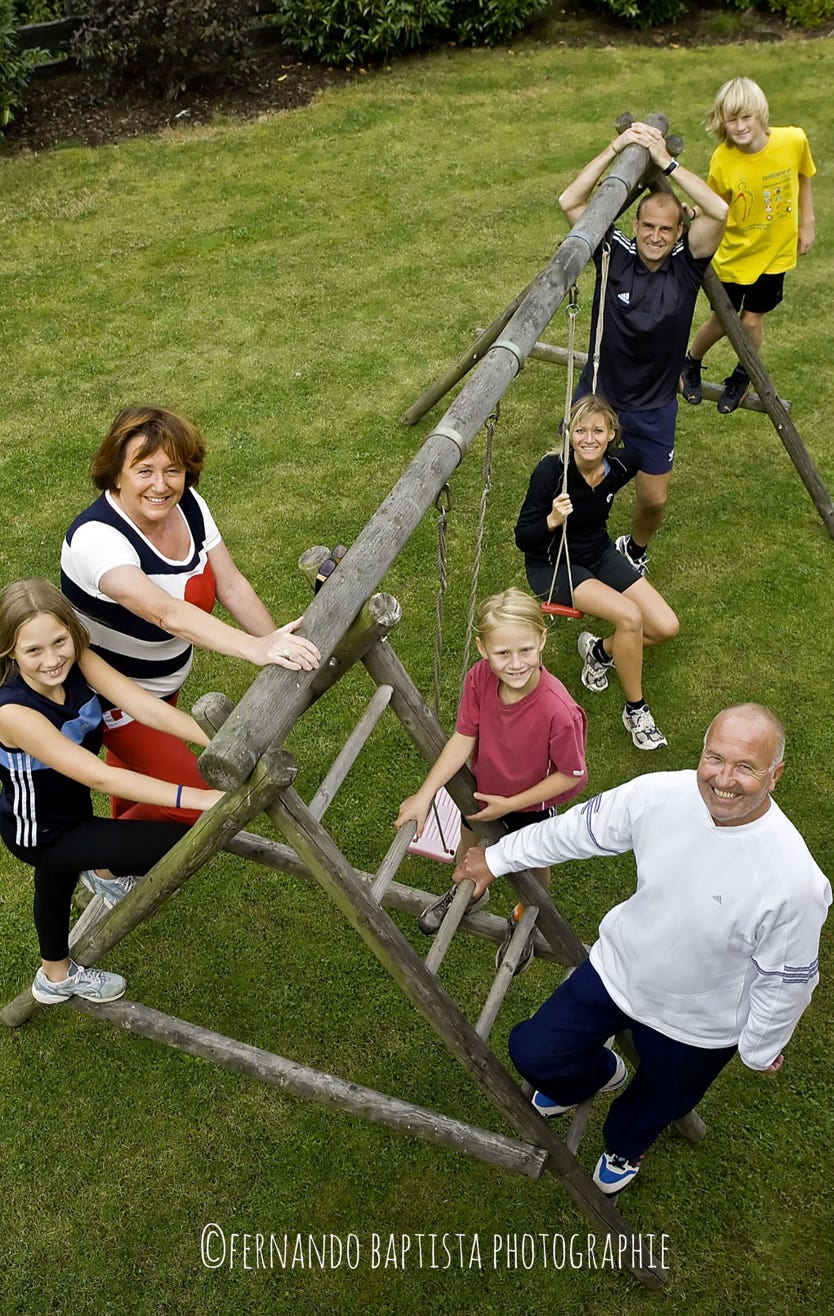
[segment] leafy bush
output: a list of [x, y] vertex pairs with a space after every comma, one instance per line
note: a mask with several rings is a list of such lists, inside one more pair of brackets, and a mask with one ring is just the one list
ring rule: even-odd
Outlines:
[[0, 0], [0, 129], [6, 126], [14, 116], [14, 112], [23, 104], [25, 90], [28, 84], [32, 65], [41, 57], [43, 52], [34, 50], [21, 53], [18, 48], [17, 32], [18, 20], [12, 0]]
[[[789, 25], [807, 28], [823, 26], [834, 14], [834, 0], [753, 0], [753, 8], [776, 14], [781, 14]], [[733, 8], [744, 9], [749, 7], [749, 0], [729, 0]]]
[[491, 45], [509, 41], [518, 34], [533, 17], [547, 5], [548, 0], [460, 0], [449, 4], [449, 29], [452, 35], [463, 44], [482, 44]]
[[[15, 5], [17, 24], [21, 26], [29, 24], [36, 24], [64, 18], [68, 11], [64, 0], [17, 0]], [[78, 0], [78, 5], [82, 4], [84, 0]]]
[[445, 18], [448, 5], [444, 0], [277, 0], [276, 18], [283, 40], [303, 54], [311, 55], [325, 63], [344, 65], [388, 58], [427, 44], [428, 34], [436, 32]]
[[[823, 26], [834, 14], [834, 0], [718, 0], [717, 8], [744, 11], [752, 9], [783, 16], [788, 25], [809, 28]], [[593, 7], [606, 11], [635, 27], [646, 29], [676, 21], [692, 6], [685, 0], [591, 0]]]
[[545, 0], [278, 0], [276, 15], [283, 39], [302, 54], [310, 55], [325, 63], [341, 65], [381, 60], [445, 40], [452, 40], [467, 44], [492, 44], [513, 38], [535, 13], [544, 7]]
[[195, 77], [220, 69], [235, 61], [240, 64], [244, 57], [244, 32], [251, 8], [246, 0], [130, 0], [83, 0], [84, 18], [74, 42], [74, 49], [83, 62], [101, 74], [108, 85], [115, 81], [128, 81], [148, 91], [162, 92], [171, 100]]
[[637, 28], [646, 29], [676, 21], [688, 10], [689, 6], [685, 0], [594, 0], [594, 7], [604, 10]]

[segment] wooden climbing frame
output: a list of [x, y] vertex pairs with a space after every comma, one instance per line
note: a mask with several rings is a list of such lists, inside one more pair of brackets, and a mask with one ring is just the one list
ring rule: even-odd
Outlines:
[[[322, 666], [310, 672], [262, 668], [235, 709], [221, 696], [206, 696], [193, 711], [213, 737], [199, 764], [208, 783], [228, 792], [111, 911], [91, 906], [73, 930], [72, 954], [91, 966], [152, 914], [219, 850], [227, 850], [269, 868], [318, 883], [462, 1067], [498, 1109], [512, 1132], [500, 1135], [356, 1085], [130, 1001], [98, 1005], [73, 999], [69, 1007], [297, 1094], [457, 1149], [494, 1165], [537, 1179], [546, 1172], [557, 1180], [600, 1233], [630, 1241], [625, 1256], [634, 1274], [647, 1286], [662, 1286], [667, 1276], [653, 1259], [644, 1262], [639, 1241], [613, 1202], [598, 1190], [575, 1155], [588, 1107], [580, 1108], [565, 1141], [536, 1111], [518, 1081], [488, 1046], [490, 1031], [505, 998], [528, 927], [534, 926], [534, 953], [570, 968], [584, 961], [587, 949], [529, 871], [508, 878], [526, 914], [473, 1022], [462, 1013], [440, 981], [445, 953], [458, 930], [495, 943], [504, 938], [505, 922], [483, 911], [467, 916], [464, 886], [424, 961], [390, 918], [390, 910], [417, 916], [433, 896], [396, 880], [411, 830], [402, 828], [374, 875], [354, 866], [322, 824], [325, 812], [380, 717], [392, 711], [428, 761], [434, 761], [445, 742], [443, 730], [396, 655], [388, 635], [401, 614], [397, 601], [376, 591], [389, 568], [465, 454], [607, 230], [636, 189], [648, 167], [648, 151], [637, 145], [626, 148], [547, 267], [532, 281], [460, 392], [305, 613], [303, 631], [321, 650]], [[295, 791], [296, 762], [281, 746], [312, 703], [323, 696], [357, 663], [362, 663], [375, 687], [365, 712], [309, 803]], [[22, 1024], [39, 1009], [27, 987], [0, 1014], [7, 1027]], [[465, 769], [449, 782], [449, 793], [464, 813], [476, 812], [471, 775]], [[263, 812], [288, 841], [286, 845], [243, 829]], [[705, 1129], [694, 1111], [678, 1124], [684, 1136], [698, 1141]], [[478, 831], [487, 842], [502, 834], [501, 824], [485, 824]], [[623, 1055], [634, 1057], [628, 1036], [617, 1039]]]

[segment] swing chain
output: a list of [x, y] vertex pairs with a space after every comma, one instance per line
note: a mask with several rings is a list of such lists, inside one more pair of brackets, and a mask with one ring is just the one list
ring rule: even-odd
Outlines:
[[452, 506], [451, 487], [446, 483], [438, 493], [434, 504], [437, 514], [437, 551], [438, 585], [435, 607], [435, 644], [433, 678], [433, 709], [435, 717], [440, 721], [443, 630], [443, 615], [446, 589], [448, 580], [447, 565], [447, 546], [448, 516]]
[[493, 453], [495, 431], [500, 417], [500, 402], [496, 402], [495, 408], [485, 422], [485, 446], [483, 468], [483, 479], [473, 560], [473, 571], [465, 636], [465, 643], [460, 683], [461, 691], [468, 669], [477, 599], [488, 498], [491, 491]]

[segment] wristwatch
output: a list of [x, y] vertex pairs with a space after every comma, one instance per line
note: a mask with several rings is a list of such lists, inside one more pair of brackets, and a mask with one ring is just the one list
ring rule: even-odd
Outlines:
[[679, 167], [679, 162], [674, 156], [662, 171], [663, 175], [669, 176], [673, 171]]

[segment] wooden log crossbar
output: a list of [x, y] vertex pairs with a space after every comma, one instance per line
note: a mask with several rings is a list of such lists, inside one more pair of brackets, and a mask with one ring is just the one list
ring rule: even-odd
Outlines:
[[[512, 974], [498, 972], [477, 1026], [470, 1023], [386, 912], [420, 897], [394, 880], [401, 848], [390, 852], [376, 876], [361, 874], [344, 856], [321, 822], [331, 788], [346, 772], [370, 734], [377, 709], [353, 734], [350, 751], [334, 771], [328, 790], [320, 789], [315, 812], [294, 790], [295, 762], [280, 748], [307, 708], [360, 661], [378, 687], [389, 687], [379, 701], [390, 707], [422, 752], [433, 762], [445, 741], [445, 735], [386, 638], [401, 614], [397, 600], [374, 591], [488, 418], [618, 213], [641, 183], [650, 163], [646, 148], [631, 145], [621, 153], [579, 221], [531, 287], [461, 391], [305, 613], [304, 633], [314, 639], [324, 659], [315, 672], [295, 672], [276, 667], [262, 668], [235, 709], [220, 697], [203, 706], [215, 736], [199, 762], [206, 781], [228, 792], [113, 910], [89, 923], [77, 940], [79, 958], [92, 965], [151, 914], [220, 848], [313, 877], [416, 1008], [528, 1148], [531, 1167], [541, 1160], [599, 1232], [640, 1244], [611, 1198], [602, 1195], [578, 1160], [487, 1045], [486, 1036]], [[234, 1052], [239, 1069], [270, 1083], [287, 1060], [242, 1054], [246, 1046], [204, 1031], [129, 1001], [102, 1006], [76, 1003], [77, 1008], [164, 1041], [221, 1063]], [[570, 966], [585, 961], [587, 949], [531, 872], [521, 872], [508, 879], [535, 922], [535, 949]], [[641, 1248], [629, 1246], [625, 1261], [645, 1285], [659, 1288], [668, 1278], [660, 1266], [643, 1260]], [[241, 833], [246, 823], [264, 812], [290, 843], [287, 847]], [[475, 812], [472, 776], [464, 769], [449, 782], [450, 795], [465, 813]], [[9, 1027], [22, 1023], [37, 1008], [28, 990], [5, 1007], [0, 1017]], [[504, 923], [480, 912], [462, 919], [461, 929], [493, 939]], [[678, 1126], [692, 1140], [703, 1135], [703, 1126], [695, 1112]], [[472, 1127], [463, 1139], [446, 1127], [451, 1144], [471, 1155]], [[403, 1119], [397, 1125], [427, 1136], [425, 1121]], [[477, 829], [488, 842], [504, 833], [498, 823]], [[360, 1092], [353, 1113], [368, 1114], [378, 1094], [365, 1101]], [[327, 1098], [334, 1104], [339, 1081], [328, 1075]], [[665, 132], [665, 116], [646, 116]], [[511, 949], [510, 970], [521, 943], [520, 936]], [[634, 1058], [626, 1037], [620, 1047]], [[305, 1079], [311, 1097], [316, 1084]]]
[[[534, 346], [530, 353], [530, 358], [548, 363], [567, 365], [569, 358], [568, 350], [560, 346], [539, 341]], [[741, 405], [745, 409], [767, 414], [767, 407], [757, 393], [751, 390]], [[723, 386], [702, 379], [702, 391], [705, 399], [717, 402], [723, 392]], [[587, 353], [575, 350], [573, 356], [575, 366], [581, 371], [588, 359]], [[786, 398], [781, 400], [786, 412], [790, 413], [791, 404]]]
[[[584, 958], [587, 952], [548, 896], [529, 874], [515, 875], [514, 886], [528, 904], [507, 956], [492, 984], [476, 1025], [463, 1016], [435, 975], [455, 928], [443, 928], [424, 962], [393, 922], [380, 901], [417, 912], [433, 897], [395, 883], [396, 863], [382, 861], [386, 880], [356, 871], [294, 788], [295, 762], [274, 744], [257, 766], [252, 778], [207, 813], [120, 904], [92, 922], [86, 911], [87, 929], [75, 940], [83, 962], [94, 963], [164, 902], [209, 856], [222, 847], [274, 867], [311, 877], [321, 886], [474, 1081], [487, 1094], [517, 1136], [510, 1138], [317, 1071], [129, 1000], [99, 1005], [74, 999], [73, 1008], [276, 1087], [457, 1150], [485, 1162], [534, 1178], [546, 1171], [563, 1185], [597, 1231], [612, 1237], [639, 1241], [612, 1201], [599, 1192], [575, 1155], [578, 1135], [571, 1149], [535, 1110], [515, 1079], [489, 1048], [487, 1038], [505, 996], [528, 930], [538, 923], [535, 948], [570, 965]], [[369, 702], [375, 720], [382, 706], [403, 711], [405, 725], [420, 726], [417, 744], [424, 751], [442, 743], [444, 734], [394, 653], [386, 632], [401, 613], [395, 600], [380, 595], [352, 625], [352, 652], [359, 655], [378, 689]], [[215, 695], [201, 699], [193, 711], [206, 729], [216, 731], [233, 712], [230, 701]], [[364, 714], [339, 755], [339, 776], [342, 781], [368, 739], [368, 715]], [[287, 847], [240, 831], [246, 821], [264, 811], [291, 844]], [[504, 935], [505, 920], [480, 913], [462, 918], [461, 927], [496, 940]], [[658, 1287], [667, 1281], [661, 1267], [642, 1260], [639, 1248], [628, 1248], [633, 1273], [647, 1286]], [[0, 1017], [8, 1026], [20, 1023], [37, 1008], [28, 991], [7, 1006]], [[473, 783], [467, 772], [451, 785], [466, 809], [471, 809]], [[464, 915], [468, 896], [462, 886], [454, 913]], [[486, 830], [495, 836], [504, 829], [492, 824]], [[362, 635], [375, 637], [366, 652]], [[398, 845], [398, 861], [404, 859], [405, 845]]]

